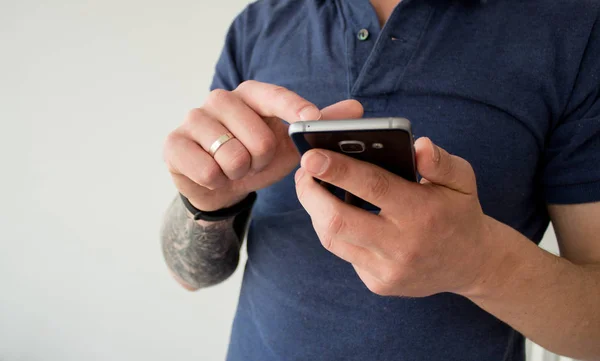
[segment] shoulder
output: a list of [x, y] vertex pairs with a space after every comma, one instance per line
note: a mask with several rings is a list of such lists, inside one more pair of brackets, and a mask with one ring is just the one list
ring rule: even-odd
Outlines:
[[578, 29], [583, 28], [590, 32], [600, 15], [600, 0], [539, 0], [536, 2], [538, 5], [538, 15], [543, 16], [547, 19], [553, 21], [563, 29]]
[[537, 39], [545, 48], [544, 54], [554, 56], [555, 65], [571, 76], [577, 75], [580, 66], [585, 59], [591, 56], [596, 57], [600, 56], [599, 48], [600, 44], [600, 0], [537, 0], [532, 2], [524, 1], [520, 2], [520, 11], [528, 13], [523, 19], [531, 19], [524, 29], [530, 28], [527, 31], [536, 35]]
[[237, 50], [246, 54], [245, 62], [249, 62], [252, 54], [270, 49], [283, 42], [296, 37], [299, 29], [318, 24], [323, 8], [331, 8], [333, 1], [329, 0], [258, 0], [248, 5], [238, 16], [235, 20], [233, 26], [243, 39]]
[[600, 0], [539, 0], [538, 3], [546, 8], [551, 9], [560, 10], [583, 11], [589, 12], [600, 9]]
[[243, 27], [248, 39], [258, 35], [270, 35], [274, 32], [280, 33], [285, 32], [285, 29], [292, 28], [300, 21], [308, 20], [314, 17], [320, 7], [331, 5], [332, 1], [328, 0], [259, 0], [249, 4], [238, 17], [234, 25]]
[[250, 15], [269, 16], [277, 14], [278, 15], [293, 15], [292, 11], [300, 11], [304, 8], [317, 5], [318, 4], [326, 2], [326, 0], [258, 0], [251, 3], [247, 6], [246, 10]]

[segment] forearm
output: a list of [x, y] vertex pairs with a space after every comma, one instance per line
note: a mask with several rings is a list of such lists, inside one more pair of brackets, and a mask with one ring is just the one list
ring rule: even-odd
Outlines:
[[466, 296], [478, 305], [508, 324], [538, 344], [556, 353], [583, 360], [600, 360], [600, 265], [578, 265], [542, 250], [515, 230], [496, 221], [491, 221], [490, 232], [498, 249], [494, 253], [497, 257], [489, 263], [492, 268], [491, 276], [472, 294]]
[[219, 222], [194, 221], [183, 205], [178, 195], [171, 204], [167, 212], [161, 232], [162, 249], [165, 260], [174, 277], [187, 289], [194, 290], [216, 284], [228, 278], [236, 269], [239, 259], [240, 241], [233, 228], [233, 219]]

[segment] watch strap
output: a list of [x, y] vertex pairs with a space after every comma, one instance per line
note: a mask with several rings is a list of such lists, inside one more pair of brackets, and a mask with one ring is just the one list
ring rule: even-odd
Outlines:
[[200, 220], [212, 222], [220, 221], [232, 218], [243, 212], [251, 209], [257, 197], [257, 192], [251, 192], [248, 196], [241, 201], [231, 206], [213, 211], [203, 211], [198, 209], [192, 205], [188, 198], [180, 194], [180, 196], [186, 209], [193, 215], [194, 220]]

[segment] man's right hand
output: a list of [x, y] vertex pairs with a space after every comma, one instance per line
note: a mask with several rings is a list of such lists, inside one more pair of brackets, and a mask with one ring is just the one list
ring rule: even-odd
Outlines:
[[[290, 173], [298, 164], [300, 157], [287, 133], [288, 127], [280, 118], [292, 123], [298, 121], [324, 119], [349, 119], [363, 117], [363, 106], [355, 100], [346, 100], [330, 106], [320, 111], [315, 105], [283, 87], [248, 80], [233, 91], [213, 90], [202, 107], [192, 110], [182, 125], [168, 135], [164, 148], [164, 158], [177, 188], [198, 210], [211, 211], [230, 206], [244, 199], [249, 193], [272, 185]], [[210, 146], [225, 133], [231, 133], [235, 137], [222, 145], [212, 157], [209, 153]]]

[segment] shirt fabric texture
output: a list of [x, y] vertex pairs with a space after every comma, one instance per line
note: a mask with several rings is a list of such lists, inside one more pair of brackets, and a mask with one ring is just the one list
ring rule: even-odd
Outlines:
[[[600, 0], [547, 0], [515, 1], [402, 0], [382, 29], [369, 0], [261, 0], [251, 4], [232, 22], [211, 88], [233, 89], [242, 82], [250, 79], [284, 86], [321, 107], [351, 98], [359, 100], [365, 108], [365, 117], [404, 117], [411, 120], [415, 137], [427, 136], [446, 150], [469, 161], [476, 172], [480, 202], [486, 214], [520, 231], [533, 242], [539, 243], [548, 225], [547, 205], [600, 201], [600, 26], [599, 19]], [[228, 353], [227, 361], [314, 360], [437, 360], [478, 361], [525, 360], [524, 339], [518, 332], [461, 296], [445, 293], [423, 298], [380, 297], [370, 292], [357, 276], [351, 265], [326, 251], [319, 242], [308, 215], [297, 200], [292, 173], [279, 182], [259, 192], [247, 241], [248, 258]], [[356, 35], [364, 28], [370, 35], [363, 41]]]

